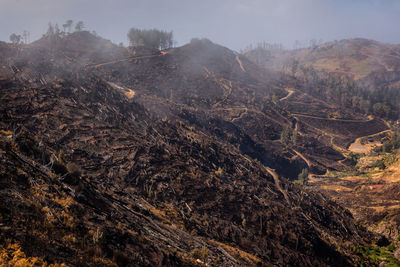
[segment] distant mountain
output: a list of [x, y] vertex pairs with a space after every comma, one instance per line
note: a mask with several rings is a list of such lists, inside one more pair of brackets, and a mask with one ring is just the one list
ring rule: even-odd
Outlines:
[[[400, 45], [394, 45], [381, 43], [371, 40], [359, 38], [348, 39], [317, 45], [307, 49], [285, 50], [272, 50], [258, 48], [245, 52], [246, 56], [255, 60], [262, 56], [260, 50], [269, 51], [270, 57], [265, 56], [264, 62], [258, 61], [268, 66], [270, 62], [274, 68], [289, 67], [294, 60], [298, 60], [300, 64], [310, 65], [319, 70], [323, 70], [349, 76], [357, 80], [366, 78], [374, 73], [393, 72], [400, 72]], [[256, 56], [259, 52], [260, 56]]]
[[[385, 44], [366, 39], [356, 38], [316, 45], [308, 49], [282, 50], [276, 49], [272, 50], [261, 47], [249, 50], [244, 53], [248, 58], [262, 66], [270, 69], [281, 70], [302, 79], [307, 80], [305, 91], [312, 95], [318, 96], [353, 109], [358, 112], [363, 112], [394, 120], [399, 119], [400, 107], [400, 45]], [[341, 88], [341, 92], [335, 92], [332, 87]]]
[[[351, 110], [338, 109], [338, 105], [333, 105], [307, 94], [296, 88], [296, 80], [279, 72], [265, 70], [245, 58], [207, 40], [196, 40], [188, 45], [149, 57], [135, 56], [126, 60], [90, 65], [86, 68], [109, 81], [122, 85], [135, 91], [135, 99], [161, 118], [178, 121], [182, 120], [196, 127], [196, 131], [203, 131], [238, 147], [241, 152], [259, 160], [266, 165], [276, 169], [288, 178], [294, 178], [304, 168], [311, 168], [314, 172], [322, 173], [328, 168], [343, 168], [342, 164], [336, 163], [344, 157], [332, 148], [332, 144], [344, 148], [356, 137], [385, 130], [387, 126], [379, 119], [370, 119]], [[288, 127], [291, 133], [296, 132], [296, 140], [287, 144], [280, 143], [281, 133]]]
[[373, 242], [375, 236], [355, 224], [351, 213], [317, 192], [290, 182], [304, 167], [316, 172], [349, 166], [340, 150], [356, 137], [381, 131], [387, 127], [382, 120], [366, 117], [311, 96], [292, 86], [295, 80], [287, 75], [265, 70], [240, 55], [207, 40], [196, 40], [185, 46], [161, 52], [142, 48], [134, 50], [120, 47], [86, 32], [79, 32], [66, 36], [48, 36], [29, 45], [0, 44], [0, 195], [1, 263], [13, 264], [19, 260], [87, 266], [200, 266], [206, 264], [222, 266], [335, 266], [357, 265], [363, 257], [353, 248]]

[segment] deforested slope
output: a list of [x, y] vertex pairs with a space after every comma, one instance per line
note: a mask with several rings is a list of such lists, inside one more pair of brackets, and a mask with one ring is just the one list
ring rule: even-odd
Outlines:
[[[1, 57], [0, 160], [0, 174], [1, 248], [4, 261], [11, 263], [19, 249], [25, 253], [25, 260], [32, 261], [34, 257], [49, 263], [65, 263], [69, 265], [191, 266], [205, 264], [224, 266], [285, 265], [309, 266], [338, 265], [355, 265], [359, 258], [352, 248], [371, 240], [369, 234], [356, 226], [350, 213], [322, 195], [290, 182], [258, 160], [243, 154], [243, 150], [258, 147], [240, 127], [214, 119], [215, 126], [232, 128], [231, 136], [204, 128], [204, 121], [211, 121], [205, 111], [199, 113], [184, 106], [182, 114], [199, 121], [197, 126], [189, 121], [155, 117], [159, 110], [147, 110], [150, 106], [139, 98], [151, 97], [151, 93], [143, 94], [144, 89], [114, 77], [115, 73], [101, 75], [87, 65], [105, 64], [90, 55], [83, 65], [78, 59], [57, 52], [58, 42], [51, 51], [45, 41], [31, 46], [15, 47], [3, 43], [1, 51], [11, 50]], [[244, 101], [239, 95], [245, 91], [245, 81], [259, 83], [253, 91], [261, 96], [268, 93], [261, 90], [261, 81], [256, 70], [231, 91], [237, 104]], [[217, 102], [204, 104], [227, 107], [230, 100], [229, 80], [223, 80], [221, 87], [220, 98]], [[236, 62], [238, 71], [250, 71], [245, 62], [240, 61], [227, 50], [217, 50], [217, 54], [225, 53]], [[162, 95], [163, 90], [154, 90], [153, 104], [165, 105], [168, 98]], [[146, 71], [149, 79], [156, 79], [159, 74], [156, 63], [146, 58], [154, 64], [153, 74], [150, 68], [136, 70]], [[282, 160], [273, 163], [282, 169], [290, 168], [290, 161], [279, 155]], [[248, 140], [238, 147], [228, 138]], [[276, 125], [286, 120], [276, 113]], [[170, 57], [181, 52], [178, 48], [164, 57]], [[126, 93], [128, 89], [135, 91], [135, 96]], [[218, 77], [207, 82], [219, 83]], [[110, 61], [123, 60], [110, 56]], [[138, 83], [143, 83], [142, 78], [137, 76]], [[131, 60], [139, 60], [135, 55], [131, 56]], [[196, 89], [196, 81], [190, 81]]]

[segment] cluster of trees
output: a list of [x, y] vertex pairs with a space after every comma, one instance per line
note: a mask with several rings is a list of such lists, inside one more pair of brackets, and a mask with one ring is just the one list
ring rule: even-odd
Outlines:
[[397, 128], [394, 134], [390, 140], [386, 140], [383, 144], [382, 146], [375, 148], [375, 152], [392, 153], [393, 153], [400, 149], [400, 129]]
[[276, 43], [272, 44], [264, 41], [262, 42], [260, 42], [254, 45], [252, 44], [249, 45], [244, 49], [240, 51], [242, 54], [254, 51], [255, 50], [264, 51], [267, 55], [269, 52], [276, 51], [281, 51], [284, 49], [282, 44]]
[[299, 49], [310, 48], [314, 48], [322, 44], [323, 42], [323, 40], [322, 39], [316, 40], [318, 39], [312, 39], [308, 41], [302, 41], [296, 40], [293, 45], [293, 49]]
[[[398, 120], [400, 116], [400, 88], [390, 87], [389, 85], [394, 82], [400, 80], [400, 73], [378, 73], [372, 74], [363, 81], [359, 81], [355, 82], [352, 78], [332, 73], [316, 70], [311, 66], [305, 66], [295, 59], [286, 65], [279, 65], [285, 62], [279, 62], [275, 56], [277, 54], [282, 53], [282, 46], [278, 44], [269, 44], [265, 43], [260, 43], [255, 46], [249, 46], [242, 52], [253, 61], [261, 65], [277, 65], [274, 67], [286, 67], [293, 76], [300, 80], [305, 92], [341, 106], [353, 109], [356, 112], [372, 115], [391, 120]], [[311, 48], [319, 45], [322, 41], [311, 40], [310, 43]], [[337, 57], [346, 55], [339, 48]], [[301, 47], [298, 43], [295, 48]]]
[[242, 54], [244, 54], [253, 61], [258, 64], [263, 65], [267, 63], [269, 64], [273, 63], [274, 55], [275, 53], [279, 53], [284, 50], [283, 45], [281, 44], [273, 44], [265, 42], [261, 42], [254, 45], [252, 44], [249, 45], [244, 49], [239, 52]]
[[[63, 30], [61, 30], [57, 22], [54, 26], [51, 22], [49, 22], [48, 27], [48, 29], [45, 35], [46, 36], [51, 36], [58, 35], [56, 36], [65, 35], [71, 33], [72, 28], [74, 23], [73, 20], [67, 20], [66, 23], [62, 24], [62, 26]], [[77, 32], [82, 31], [85, 27], [85, 26], [83, 21], [78, 21], [75, 25], [74, 30], [75, 28], [75, 32]]]
[[350, 108], [357, 112], [374, 115], [386, 119], [396, 120], [399, 118], [400, 106], [400, 92], [399, 88], [391, 88], [384, 84], [371, 88], [365, 84], [361, 84], [356, 82], [351, 78], [340, 75], [330, 73], [321, 71], [317, 71], [311, 66], [298, 66], [299, 70], [296, 77], [302, 81], [304, 90], [311, 95], [315, 95], [327, 101], [333, 102], [344, 107]]
[[[74, 26], [73, 28], [74, 21], [70, 19], [69, 18], [62, 26], [62, 31], [60, 28], [57, 22], [54, 26], [50, 21], [49, 23], [49, 27], [47, 28], [47, 32], [43, 35], [46, 36], [63, 36], [67, 34], [72, 33], [71, 32], [74, 27], [75, 32], [79, 32], [83, 30], [85, 27], [85, 25], [82, 20], [75, 23], [75, 28]], [[11, 43], [16, 44], [28, 44], [30, 40], [30, 32], [29, 32], [25, 30], [22, 34], [18, 34], [14, 33], [10, 35], [10, 39]]]
[[15, 44], [19, 44], [23, 43], [25, 44], [29, 43], [30, 39], [30, 32], [25, 30], [24, 30], [22, 34], [23, 35], [14, 34], [16, 33], [11, 34], [9, 38], [12, 43]]
[[306, 168], [304, 168], [300, 174], [298, 176], [297, 182], [303, 184], [303, 185], [307, 184], [308, 180], [309, 170]]
[[292, 129], [288, 126], [286, 126], [281, 133], [280, 138], [281, 143], [286, 144], [284, 145], [292, 144], [296, 144], [298, 133], [298, 132], [295, 128], [292, 132]]
[[127, 35], [131, 46], [143, 46], [155, 49], [165, 50], [164, 49], [172, 48], [174, 44], [173, 35], [172, 30], [171, 32], [156, 30], [158, 29], [153, 29], [147, 30], [143, 29], [131, 28]]
[[[71, 33], [74, 24], [73, 20], [68, 20], [63, 24], [62, 25], [62, 31], [60, 28], [58, 24], [57, 23], [54, 25], [51, 23], [48, 24], [48, 29], [45, 35], [46, 36], [62, 36]], [[30, 41], [30, 32], [25, 30], [24, 30], [22, 34], [21, 35], [14, 33], [11, 34], [9, 38], [12, 43], [15, 44], [23, 44], [21, 43], [28, 44]], [[75, 32], [77, 32], [82, 31], [85, 27], [84, 22], [82, 21], [78, 21], [75, 25], [74, 30], [75, 28]]]
[[[256, 58], [259, 57], [265, 57], [265, 55], [271, 54], [278, 51], [278, 52], [286, 50], [282, 44], [278, 43], [269, 43], [265, 41], [255, 44], [251, 44], [246, 47], [243, 50], [239, 51], [243, 54], [247, 54], [249, 53], [254, 55], [254, 59], [255, 61], [260, 60]], [[324, 40], [320, 39], [319, 40], [315, 39], [310, 39], [312, 40], [301, 42], [303, 41], [296, 40], [293, 45], [293, 49], [297, 49], [314, 48], [322, 44]]]

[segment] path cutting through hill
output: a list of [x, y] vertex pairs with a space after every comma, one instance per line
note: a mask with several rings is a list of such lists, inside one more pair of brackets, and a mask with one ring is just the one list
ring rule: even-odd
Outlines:
[[371, 137], [377, 136], [384, 133], [391, 132], [393, 131], [389, 129], [371, 135], [363, 136], [358, 138], [349, 146], [348, 150], [355, 153], [366, 153], [372, 150], [374, 146], [374, 144], [376, 145], [377, 143], [369, 143], [365, 145], [362, 145], [361, 143], [361, 139]]
[[296, 113], [292, 113], [293, 116], [305, 117], [315, 119], [331, 121], [348, 122], [360, 123], [364, 123], [369, 122], [374, 120], [376, 118], [373, 118], [373, 117], [367, 120], [348, 120], [344, 119], [326, 118], [311, 115]]
[[135, 95], [135, 91], [127, 87], [119, 85], [115, 83], [103, 80], [105, 81], [105, 82], [115, 89], [119, 91], [125, 95], [128, 99], [132, 99]]
[[280, 182], [278, 174], [272, 169], [268, 167], [264, 167], [267, 172], [273, 177], [276, 187], [283, 195], [285, 199], [289, 206], [291, 206], [291, 203], [288, 196], [286, 191], [280, 186]]
[[311, 167], [311, 162], [302, 154], [296, 150], [294, 149], [292, 149], [293, 151], [294, 152], [301, 158], [305, 161], [309, 168]]
[[290, 88], [285, 88], [286, 91], [288, 91], [288, 94], [284, 97], [281, 98], [280, 101], [283, 101], [289, 98], [295, 91], [294, 89]]
[[240, 67], [243, 72], [246, 72], [245, 67], [244, 69], [243, 64], [241, 60], [240, 59], [238, 54], [236, 54], [236, 60], [238, 63]]
[[236, 122], [234, 121], [241, 119], [244, 115], [248, 113], [248, 108], [246, 107], [242, 108], [244, 109], [244, 111], [240, 113], [241, 114], [237, 117], [232, 119], [232, 122]]
[[105, 62], [96, 64], [89, 64], [85, 65], [85, 68], [95, 68], [102, 67], [102, 66], [114, 64], [122, 62], [137, 60], [142, 59], [157, 57], [166, 55], [168, 53], [163, 53], [159, 54], [151, 55], [135, 57], [130, 57], [123, 59], [113, 61], [109, 62]]

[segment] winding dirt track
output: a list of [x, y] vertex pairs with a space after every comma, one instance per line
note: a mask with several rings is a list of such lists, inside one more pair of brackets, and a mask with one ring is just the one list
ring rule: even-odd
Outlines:
[[294, 152], [301, 158], [305, 161], [309, 168], [311, 167], [311, 162], [302, 154], [294, 149], [292, 149], [293, 151]]
[[242, 108], [244, 109], [244, 111], [240, 113], [241, 114], [237, 117], [232, 119], [232, 122], [236, 122], [234, 121], [241, 119], [244, 115], [248, 113], [248, 108], [246, 107]]
[[293, 116], [296, 116], [309, 118], [322, 120], [331, 121], [348, 122], [360, 123], [364, 123], [369, 122], [374, 120], [374, 118], [371, 118], [367, 120], [347, 120], [343, 119], [327, 118], [320, 117], [304, 114], [296, 113], [292, 113]]
[[294, 89], [290, 88], [285, 88], [286, 91], [288, 91], [288, 95], [287, 95], [279, 100], [279, 101], [283, 101], [289, 98], [295, 91]]
[[393, 131], [389, 129], [374, 134], [360, 137], [355, 140], [348, 148], [349, 151], [356, 153], [366, 153], [370, 151], [373, 147], [370, 145], [362, 145], [361, 143], [361, 139], [367, 137], [373, 137], [384, 133], [391, 132]]
[[163, 56], [168, 53], [162, 53], [160, 54], [152, 55], [136, 57], [130, 57], [123, 59], [113, 61], [109, 62], [107, 62], [96, 64], [89, 64], [84, 67], [86, 68], [97, 68], [102, 66], [114, 64], [122, 62], [137, 60], [141, 59], [150, 58], [156, 57]]
[[276, 187], [283, 195], [285, 199], [289, 206], [291, 206], [291, 203], [286, 191], [280, 186], [280, 182], [278, 174], [272, 169], [268, 167], [264, 167], [267, 172], [273, 177]]
[[236, 54], [236, 60], [238, 63], [240, 67], [243, 72], [246, 72], [245, 67], [244, 69], [243, 64], [241, 60], [240, 59], [238, 54]]

